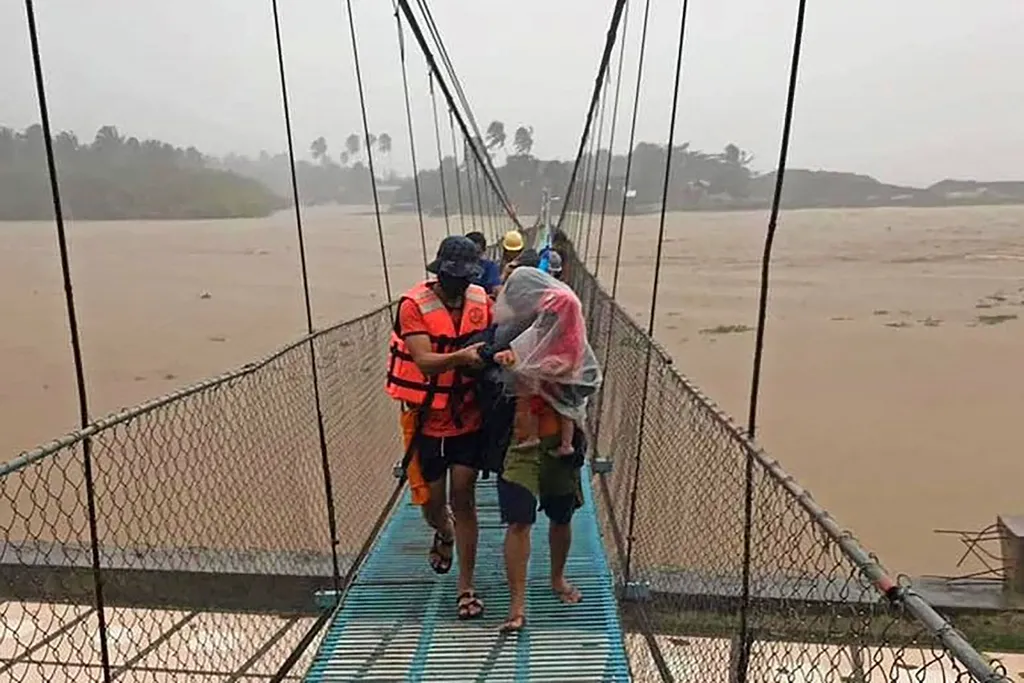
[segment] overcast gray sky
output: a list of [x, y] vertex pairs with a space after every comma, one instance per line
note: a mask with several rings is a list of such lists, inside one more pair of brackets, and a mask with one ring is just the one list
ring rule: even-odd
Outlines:
[[[791, 165], [869, 173], [889, 182], [927, 183], [947, 177], [1024, 178], [1024, 0], [809, 0], [801, 89], [798, 96]], [[37, 4], [54, 124], [88, 139], [101, 124], [114, 123], [126, 134], [197, 146], [208, 153], [279, 151], [284, 144], [269, 0], [43, 0]], [[481, 126], [497, 117], [512, 131], [519, 123], [534, 126], [537, 156], [573, 157], [613, 0], [433, 0], [430, 4]], [[731, 141], [754, 152], [759, 170], [775, 166], [796, 2], [792, 0], [691, 0], [677, 139], [715, 150]], [[310, 139], [323, 134], [337, 153], [345, 136], [361, 127], [343, 0], [280, 0], [298, 148], [306, 155]], [[372, 130], [393, 135], [393, 167], [407, 170], [409, 153], [390, 0], [353, 0]], [[665, 141], [680, 3], [676, 0], [652, 0], [652, 24], [638, 134], [640, 140]], [[0, 124], [23, 127], [37, 118], [22, 1], [0, 0]], [[417, 50], [409, 50], [418, 153], [422, 164], [436, 163], [424, 64]], [[632, 98], [642, 0], [631, 0], [622, 105]], [[628, 107], [622, 106], [617, 129], [619, 151], [627, 139]]]

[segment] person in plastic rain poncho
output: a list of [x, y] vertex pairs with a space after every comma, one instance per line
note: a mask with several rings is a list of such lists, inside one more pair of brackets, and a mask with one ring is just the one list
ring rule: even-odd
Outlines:
[[507, 390], [516, 396], [513, 443], [506, 453], [503, 471], [498, 482], [499, 503], [503, 520], [508, 526], [505, 551], [510, 593], [510, 613], [501, 630], [516, 631], [525, 625], [525, 590], [530, 528], [536, 520], [537, 503], [550, 519], [551, 569], [552, 588], [561, 601], [571, 605], [583, 599], [579, 591], [563, 575], [571, 538], [571, 521], [574, 511], [583, 504], [580, 474], [585, 448], [583, 426], [588, 397], [595, 393], [602, 382], [597, 360], [586, 339], [586, 323], [580, 302], [572, 290], [548, 274], [531, 267], [521, 267], [512, 272], [495, 305], [496, 341], [499, 348], [493, 359], [506, 369]]
[[[495, 361], [511, 370], [517, 384], [513, 389], [518, 396], [530, 395], [533, 408], [529, 414], [536, 418], [536, 407], [539, 401], [549, 404], [559, 415], [560, 441], [556, 452], [558, 456], [572, 455], [574, 432], [577, 424], [582, 424], [585, 417], [586, 398], [596, 390], [600, 383], [600, 374], [596, 359], [586, 339], [586, 324], [579, 299], [571, 289], [551, 276], [535, 268], [518, 268], [511, 276], [496, 305], [495, 320], [500, 332], [502, 327], [522, 328], [524, 321], [530, 321], [529, 326], [509, 342], [509, 349], [496, 353]], [[540, 443], [537, 421], [531, 418], [528, 427], [528, 438], [512, 447], [522, 451]]]

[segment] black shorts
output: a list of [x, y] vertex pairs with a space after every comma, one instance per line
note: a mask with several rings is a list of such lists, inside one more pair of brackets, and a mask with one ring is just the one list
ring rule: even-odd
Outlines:
[[[502, 523], [531, 525], [536, 522], [538, 505], [538, 500], [530, 490], [519, 484], [506, 481], [503, 477], [499, 477], [497, 483], [498, 496]], [[571, 493], [563, 495], [541, 496], [539, 508], [544, 511], [551, 523], [561, 525], [569, 524], [578, 505], [578, 500], [576, 494]]]
[[483, 454], [481, 432], [477, 431], [462, 435], [450, 437], [436, 437], [424, 435], [419, 436], [417, 443], [420, 466], [425, 480], [429, 482], [434, 482], [444, 477], [451, 465], [456, 464], [477, 470], [481, 469], [481, 462]]

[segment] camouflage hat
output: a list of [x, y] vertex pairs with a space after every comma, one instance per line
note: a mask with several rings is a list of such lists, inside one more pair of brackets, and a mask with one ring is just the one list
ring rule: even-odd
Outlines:
[[444, 238], [440, 243], [435, 260], [428, 264], [427, 271], [434, 274], [443, 274], [458, 278], [474, 278], [479, 276], [482, 270], [479, 260], [479, 249], [473, 241], [463, 235], [453, 235]]

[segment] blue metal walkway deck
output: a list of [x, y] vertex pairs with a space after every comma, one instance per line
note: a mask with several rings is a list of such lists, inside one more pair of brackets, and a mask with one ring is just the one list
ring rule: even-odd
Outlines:
[[477, 484], [480, 531], [476, 585], [487, 611], [482, 619], [460, 622], [455, 617], [457, 564], [447, 576], [436, 576], [425, 562], [431, 535], [417, 508], [409, 502], [408, 493], [383, 530], [346, 599], [333, 616], [305, 680], [310, 683], [341, 681], [629, 681], [628, 667], [611, 577], [599, 535], [588, 472], [584, 472], [585, 505], [573, 520], [573, 543], [566, 574], [585, 595], [582, 603], [571, 606], [561, 604], [550, 589], [546, 517], [540, 513], [533, 532], [528, 581], [528, 625], [520, 634], [501, 635], [496, 630], [506, 615], [509, 599], [502, 557], [504, 530], [499, 518], [494, 478]]

